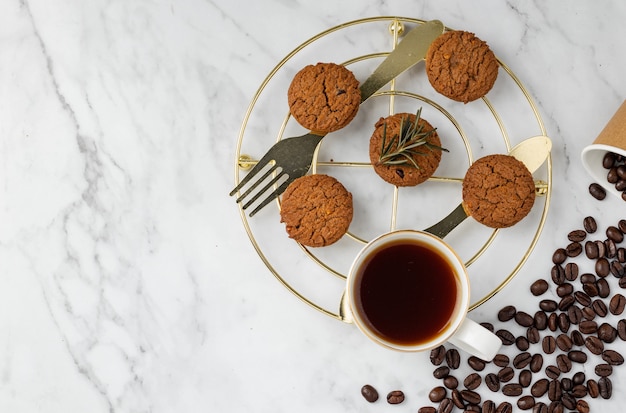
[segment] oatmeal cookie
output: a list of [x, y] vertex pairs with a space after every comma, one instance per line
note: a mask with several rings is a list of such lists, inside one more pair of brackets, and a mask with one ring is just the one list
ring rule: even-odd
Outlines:
[[337, 241], [346, 233], [352, 220], [353, 214], [353, 207], [352, 196], [340, 182], [333, 177], [322, 174], [314, 174], [301, 177], [290, 184], [283, 195], [280, 214], [282, 222], [286, 224], [286, 230], [289, 237], [306, 246], [315, 247], [327, 246]]
[[499, 154], [485, 156], [479, 159], [472, 164], [466, 173], [462, 187], [463, 204], [466, 212], [478, 221], [487, 226], [494, 228], [500, 228], [509, 227], [519, 222], [530, 212], [535, 200], [535, 188], [533, 176], [523, 163], [512, 156]]
[[314, 132], [327, 133], [343, 128], [356, 116], [361, 102], [361, 95], [358, 81], [352, 72], [344, 66], [332, 63], [318, 63], [314, 65], [309, 65], [300, 70], [293, 79], [288, 90], [288, 102], [291, 114], [300, 125]]
[[487, 44], [472, 33], [464, 31], [448, 31], [433, 41], [426, 55], [426, 70], [429, 81], [435, 90], [445, 96], [456, 101], [467, 103], [473, 101], [486, 95], [493, 86], [497, 77], [499, 65], [495, 56]]
[[[385, 181], [397, 186], [415, 186], [425, 181], [433, 175], [441, 160], [441, 141], [436, 131], [429, 122], [420, 117], [417, 128], [422, 127], [422, 133], [430, 132], [425, 140], [436, 148], [426, 145], [419, 146], [413, 149], [413, 153], [407, 153], [413, 161], [405, 159], [403, 164], [391, 164], [385, 163], [380, 159], [383, 148], [383, 134], [386, 147], [392, 141], [391, 151], [397, 150], [401, 122], [404, 130], [407, 126], [415, 127], [417, 115], [408, 113], [399, 113], [381, 119], [376, 123], [374, 132], [370, 139], [369, 151], [370, 161], [376, 173]], [[418, 166], [416, 168], [413, 162]]]

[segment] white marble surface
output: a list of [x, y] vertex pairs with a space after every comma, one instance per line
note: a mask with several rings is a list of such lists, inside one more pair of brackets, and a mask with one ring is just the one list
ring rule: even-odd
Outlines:
[[[335, 25], [363, 17], [395, 15], [442, 20], [447, 26], [477, 32], [520, 77], [536, 102], [553, 142], [554, 191], [546, 227], [528, 263], [506, 289], [471, 315], [477, 320], [496, 322], [495, 312], [508, 302], [531, 312], [529, 283], [550, 273], [552, 250], [566, 244], [565, 234], [580, 226], [584, 215], [597, 215], [603, 227], [626, 217], [625, 203], [615, 198], [596, 202], [586, 191], [590, 181], [582, 169], [579, 153], [592, 141], [626, 96], [625, 2], [554, 1], [355, 1], [149, 1], [3, 0], [0, 7], [0, 410], [10, 412], [413, 412], [427, 403], [427, 392], [436, 384], [426, 355], [395, 354], [369, 343], [356, 329], [304, 306], [274, 279], [249, 242], [234, 200], [226, 195], [234, 185], [235, 148], [242, 119], [257, 88], [277, 62], [304, 40]], [[626, 402], [626, 367], [619, 367], [612, 377], [615, 390], [613, 400], [591, 400], [592, 411], [619, 412]], [[407, 401], [395, 407], [382, 400], [370, 406], [358, 393], [364, 383], [374, 384], [382, 395], [397, 388], [407, 393]], [[492, 263], [496, 268], [508, 259], [504, 253]], [[619, 339], [613, 347], [626, 351]]]

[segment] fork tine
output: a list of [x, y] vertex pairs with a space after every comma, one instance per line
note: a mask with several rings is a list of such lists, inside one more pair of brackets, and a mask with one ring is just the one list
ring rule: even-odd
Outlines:
[[293, 180], [294, 179], [289, 179], [282, 184], [281, 184], [279, 188], [278, 188], [262, 201], [249, 215], [251, 217], [253, 216], [259, 211], [282, 193], [288, 186]]
[[244, 178], [240, 182], [230, 193], [229, 196], [233, 196], [236, 193], [248, 182], [257, 174], [263, 169], [265, 165], [269, 163], [272, 159], [274, 155], [272, 150], [270, 149], [256, 164]]
[[286, 173], [282, 172], [278, 174], [271, 180], [261, 189], [249, 200], [243, 205], [242, 209], [246, 209], [253, 203], [263, 194], [267, 192], [269, 188], [270, 188], [275, 184], [284, 176], [288, 176]]
[[236, 199], [236, 202], [239, 203], [245, 198], [262, 182], [278, 168], [278, 165], [273, 165], [270, 169], [263, 174], [261, 178], [257, 179], [247, 190]]

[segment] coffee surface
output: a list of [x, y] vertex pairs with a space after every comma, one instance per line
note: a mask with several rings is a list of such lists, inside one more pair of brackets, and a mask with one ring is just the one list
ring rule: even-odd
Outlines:
[[423, 245], [412, 241], [402, 240], [371, 253], [358, 275], [360, 279], [360, 292], [356, 303], [365, 320], [375, 332], [384, 339], [393, 343], [402, 345], [423, 344], [438, 336], [447, 326], [456, 306], [458, 291], [456, 278], [451, 265], [445, 257]]

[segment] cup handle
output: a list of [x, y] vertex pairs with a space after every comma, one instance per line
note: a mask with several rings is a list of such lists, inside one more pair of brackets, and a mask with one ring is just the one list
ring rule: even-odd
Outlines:
[[452, 344], [464, 351], [485, 361], [491, 361], [498, 352], [502, 345], [502, 342], [500, 338], [482, 326], [466, 317], [460, 326], [454, 334], [448, 341]]

